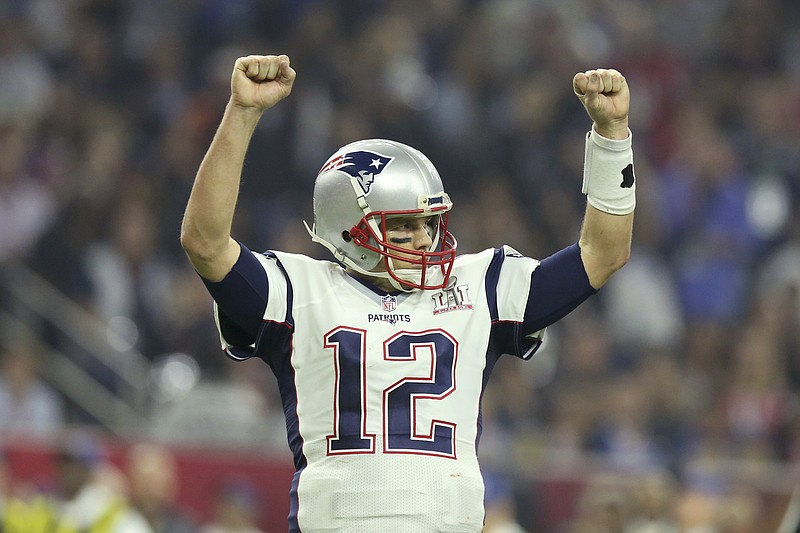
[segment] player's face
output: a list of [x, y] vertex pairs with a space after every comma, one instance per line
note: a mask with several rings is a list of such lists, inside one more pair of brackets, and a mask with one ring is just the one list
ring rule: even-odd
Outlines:
[[[432, 237], [436, 229], [435, 225], [439, 218], [429, 217], [403, 217], [388, 219], [386, 223], [385, 236], [387, 242], [397, 247], [417, 251], [428, 251], [432, 244]], [[420, 265], [400, 260], [393, 261], [395, 269], [421, 268]], [[402, 259], [402, 253], [397, 253]]]

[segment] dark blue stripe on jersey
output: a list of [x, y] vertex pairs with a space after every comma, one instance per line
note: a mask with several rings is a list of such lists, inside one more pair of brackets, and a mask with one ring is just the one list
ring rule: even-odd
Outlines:
[[218, 306], [221, 330], [227, 341], [236, 347], [246, 347], [255, 342], [262, 324], [263, 316], [268, 296], [268, 284], [266, 274], [260, 263], [247, 247], [240, 244], [240, 255], [230, 272], [219, 282], [214, 282], [201, 278]]
[[[580, 249], [576, 243], [543, 260], [532, 274], [531, 285], [523, 323], [510, 322], [499, 322], [498, 317], [496, 287], [504, 257], [503, 249], [497, 249], [487, 272], [486, 281], [486, 292], [493, 324], [484, 367], [481, 399], [496, 363], [502, 354], [509, 353], [522, 357], [539, 342], [529, 340], [525, 336], [538, 331], [554, 323], [568, 314], [587, 298], [597, 292], [589, 283], [580, 255]], [[476, 448], [479, 444], [482, 431], [482, 409], [478, 414]]]
[[499, 248], [494, 250], [494, 255], [488, 267], [485, 279], [485, 288], [490, 314], [491, 321], [498, 321], [499, 315], [497, 301], [497, 286], [502, 265], [505, 258], [505, 254], [503, 248]]
[[[481, 402], [478, 406], [482, 405], [482, 398], [493, 369], [500, 356], [505, 353], [511, 353], [513, 349], [513, 343], [508, 342], [513, 334], [509, 335], [508, 323], [499, 322], [499, 315], [497, 299], [497, 287], [502, 266], [505, 259], [505, 252], [503, 248], [497, 248], [487, 269], [485, 280], [485, 287], [487, 302], [492, 323], [490, 336], [486, 354], [486, 364], [484, 368], [482, 380]], [[482, 408], [479, 409], [477, 425], [476, 452], [479, 445], [482, 432]]]
[[[290, 492], [290, 504], [289, 523], [290, 531], [300, 531], [297, 517], [299, 509], [299, 504], [297, 490], [301, 473], [308, 463], [303, 451], [304, 442], [299, 429], [299, 419], [297, 411], [298, 400], [295, 382], [295, 370], [291, 363], [291, 356], [293, 352], [292, 335], [284, 335], [282, 343], [276, 345], [273, 340], [268, 343], [270, 351], [266, 354], [266, 350], [257, 345], [261, 356], [265, 359], [272, 369], [277, 379], [285, 417], [288, 443], [293, 456], [296, 471]], [[280, 261], [274, 253], [266, 251], [265, 256], [275, 259], [277, 265], [285, 277], [287, 285], [287, 309], [284, 323], [290, 325], [289, 329], [282, 327], [283, 332], [294, 331], [294, 322], [292, 313], [293, 299], [293, 289], [291, 281]]]
[[288, 445], [293, 455], [295, 467], [298, 471], [306, 465], [306, 459], [303, 454], [303, 441], [299, 431], [299, 424], [297, 412], [297, 393], [295, 385], [295, 372], [291, 362], [293, 343], [293, 333], [285, 324], [266, 320], [256, 345], [256, 355], [266, 362], [276, 377], [285, 417]]
[[295, 471], [292, 481], [290, 492], [290, 508], [288, 518], [290, 532], [300, 532], [298, 517], [299, 506], [298, 493], [299, 480], [303, 470], [307, 465], [307, 460], [303, 452], [303, 440], [299, 430], [299, 419], [297, 413], [297, 391], [295, 385], [295, 371], [290, 362], [291, 348], [290, 342], [288, 348], [279, 350], [283, 357], [270, 357], [268, 361], [277, 379], [282, 400], [285, 418], [288, 443], [293, 456]]
[[[284, 411], [288, 444], [292, 454], [296, 472], [293, 477], [290, 492], [290, 508], [288, 518], [289, 531], [300, 533], [298, 518], [299, 506], [298, 492], [299, 480], [302, 472], [307, 465], [307, 459], [303, 452], [304, 442], [299, 430], [299, 417], [297, 411], [298, 400], [295, 382], [295, 370], [291, 363], [291, 358], [293, 351], [293, 335], [285, 335], [282, 342], [278, 345], [271, 341], [267, 344], [270, 352], [260, 346], [259, 354], [265, 359], [272, 369], [277, 380]], [[293, 289], [291, 281], [284, 267], [273, 252], [264, 252], [266, 257], [274, 258], [286, 281], [287, 287], [286, 306], [286, 314], [283, 322], [280, 326], [283, 331], [294, 331], [294, 322], [292, 313], [293, 299]], [[277, 327], [278, 323], [269, 323]]]
[[302, 468], [297, 470], [293, 476], [289, 496], [290, 494], [290, 508], [288, 517], [289, 527], [288, 533], [301, 533], [301, 530], [299, 526], [298, 516], [299, 508], [299, 500], [298, 489]]
[[[501, 268], [505, 259], [505, 253], [503, 248], [494, 249], [494, 254], [486, 273], [485, 280], [485, 289], [490, 316], [493, 323], [486, 355], [486, 364], [483, 373], [483, 380], [481, 392], [481, 400], [478, 406], [482, 405], [482, 399], [486, 386], [495, 364], [504, 351], [498, 348], [499, 340], [497, 322], [499, 318], [499, 314], [497, 302], [497, 286], [499, 279]], [[477, 424], [476, 447], [476, 453], [478, 448], [482, 432], [482, 408], [479, 408]]]
[[[476, 453], [477, 453], [479, 446], [482, 433], [482, 406], [483, 396], [494, 367], [499, 358], [503, 353], [502, 351], [498, 351], [493, 341], [491, 340], [495, 338], [494, 332], [490, 338], [490, 342], [487, 349], [486, 362], [482, 376], [482, 383], [477, 422], [477, 430], [475, 446]], [[494, 330], [494, 325], [492, 329]]]
[[512, 354], [518, 357], [527, 359], [533, 355], [533, 348], [539, 345], [539, 341], [534, 342], [525, 338], [526, 333], [522, 333], [522, 323], [513, 321], [500, 321], [497, 298], [497, 287], [501, 270], [506, 258], [504, 248], [494, 250], [494, 255], [487, 270], [485, 282], [487, 301], [492, 322], [492, 328], [490, 336], [490, 348], [487, 354], [487, 369], [491, 371], [492, 362], [490, 357], [498, 357], [504, 353]]
[[[290, 361], [292, 346], [293, 319], [292, 314], [293, 291], [291, 283], [280, 262], [276, 261], [287, 281], [287, 310], [284, 323], [262, 320], [269, 292], [266, 274], [260, 262], [245, 245], [241, 245], [240, 255], [230, 273], [220, 282], [204, 281], [219, 308], [220, 326], [227, 341], [236, 347], [232, 351], [241, 357], [256, 355], [265, 360], [277, 378], [285, 415], [289, 445], [293, 454], [296, 468], [301, 469], [306, 461], [302, 453], [302, 440], [300, 436], [297, 417], [297, 400], [294, 382], [294, 370]], [[251, 353], [249, 346], [256, 342], [256, 353]], [[266, 256], [277, 259], [273, 253], [265, 253]]]
[[543, 329], [564, 317], [589, 297], [598, 292], [591, 286], [581, 258], [579, 245], [576, 243], [544, 259], [532, 274], [531, 285], [525, 312], [522, 334], [527, 335]]

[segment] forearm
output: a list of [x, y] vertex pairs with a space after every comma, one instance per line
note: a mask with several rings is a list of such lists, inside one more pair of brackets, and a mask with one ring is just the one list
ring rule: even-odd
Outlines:
[[603, 212], [587, 203], [586, 209], [579, 241], [581, 256], [590, 284], [596, 289], [601, 288], [611, 276], [615, 272], [625, 265], [630, 257], [634, 212], [623, 215], [615, 215]]
[[627, 116], [619, 120], [602, 123], [594, 122], [592, 131], [587, 135], [586, 144], [583, 191], [587, 196], [587, 203], [579, 242], [583, 263], [591, 285], [596, 289], [602, 287], [610, 277], [626, 263], [630, 255], [632, 235], [633, 213], [635, 206], [635, 179], [633, 167], [633, 156]]
[[198, 170], [184, 216], [181, 232], [181, 243], [196, 270], [205, 278], [215, 281], [223, 278], [238, 258], [238, 246], [230, 235], [238, 195], [242, 169], [247, 149], [255, 128], [261, 115], [260, 111], [238, 107], [229, 103], [213, 140]]

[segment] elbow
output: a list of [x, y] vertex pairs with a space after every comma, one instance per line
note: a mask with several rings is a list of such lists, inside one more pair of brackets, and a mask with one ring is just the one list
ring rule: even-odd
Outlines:
[[193, 264], [202, 264], [211, 261], [214, 255], [215, 248], [211, 242], [189, 224], [188, 225], [185, 221], [181, 228], [180, 239], [180, 243], [182, 248]]
[[180, 244], [185, 253], [190, 256], [196, 255], [201, 248], [198, 237], [189, 228], [185, 221], [181, 228], [180, 237]]
[[189, 260], [196, 271], [204, 278], [211, 281], [221, 281], [232, 268], [239, 256], [240, 249], [237, 243], [228, 234], [223, 238], [210, 238], [202, 232], [185, 223], [181, 228], [180, 243]]
[[[604, 270], [601, 275], [602, 277], [602, 282], [600, 286], [604, 285], [613, 275], [627, 264], [630, 258], [630, 249], [628, 249], [624, 252], [621, 252], [610, 257], [609, 258]], [[599, 288], [599, 286], [595, 288]]]
[[628, 246], [613, 257], [610, 262], [610, 272], [609, 277], [622, 268], [629, 262], [631, 254], [631, 250], [629, 246]]
[[628, 262], [630, 258], [630, 247], [628, 246], [611, 253], [593, 254], [589, 251], [582, 250], [582, 255], [587, 276], [592, 287], [598, 290], [618, 271], [624, 267]]
[[196, 269], [201, 265], [206, 264], [209, 259], [209, 254], [205, 251], [204, 247], [200, 245], [197, 239], [181, 231], [180, 241], [181, 247], [192, 265]]
[[604, 276], [606, 280], [626, 265], [630, 259], [631, 251], [630, 246], [621, 247], [610, 253], [606, 253], [604, 259], [602, 268]]

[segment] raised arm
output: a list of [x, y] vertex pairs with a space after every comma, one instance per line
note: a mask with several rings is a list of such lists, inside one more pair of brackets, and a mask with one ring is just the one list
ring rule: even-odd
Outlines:
[[236, 60], [231, 79], [231, 96], [218, 129], [197, 173], [184, 215], [181, 231], [181, 245], [198, 273], [209, 281], [220, 281], [225, 277], [237, 260], [240, 250], [238, 243], [231, 237], [231, 230], [245, 155], [255, 128], [263, 112], [290, 94], [296, 74], [286, 55], [254, 56], [241, 57]]
[[584, 175], [584, 190], [588, 200], [579, 242], [583, 264], [590, 283], [595, 289], [599, 289], [613, 274], [627, 262], [631, 249], [635, 185], [628, 118], [630, 95], [625, 78], [617, 70], [599, 69], [576, 74], [573, 80], [573, 88], [593, 122], [592, 130], [588, 137]]

